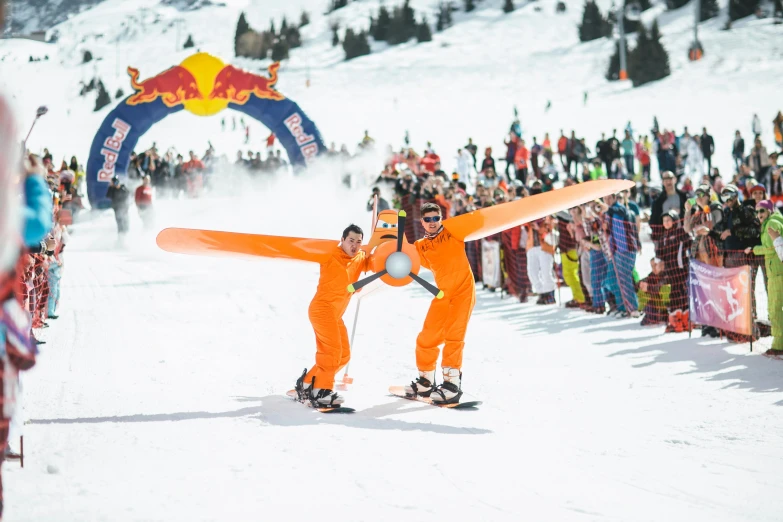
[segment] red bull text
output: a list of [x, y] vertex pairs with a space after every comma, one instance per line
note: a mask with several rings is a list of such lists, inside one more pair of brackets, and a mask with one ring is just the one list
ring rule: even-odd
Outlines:
[[294, 137], [307, 164], [309, 164], [317, 155], [319, 148], [314, 136], [306, 133], [301, 125], [302, 119], [298, 113], [295, 113], [284, 120], [284, 124]]
[[128, 135], [132, 127], [127, 123], [117, 117], [112, 124], [112, 127], [115, 131], [112, 136], [105, 139], [101, 152], [104, 159], [102, 167], [98, 173], [98, 181], [106, 182], [110, 181], [115, 174], [115, 169], [117, 158], [124, 142]]

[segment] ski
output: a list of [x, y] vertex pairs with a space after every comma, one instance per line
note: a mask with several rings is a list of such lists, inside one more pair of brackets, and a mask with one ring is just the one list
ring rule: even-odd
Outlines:
[[289, 390], [285, 395], [298, 403], [307, 406], [307, 407], [320, 412], [329, 414], [334, 413], [354, 413], [355, 409], [348, 407], [339, 406], [329, 407], [316, 407], [312, 406], [309, 402], [304, 402], [299, 400], [297, 394], [295, 390]]
[[441, 408], [458, 409], [477, 409], [478, 406], [482, 404], [482, 401], [473, 401], [445, 404], [441, 404], [434, 402], [430, 399], [425, 397], [413, 397], [405, 395], [404, 386], [391, 386], [389, 389], [389, 393], [393, 396], [422, 403], [427, 404]]

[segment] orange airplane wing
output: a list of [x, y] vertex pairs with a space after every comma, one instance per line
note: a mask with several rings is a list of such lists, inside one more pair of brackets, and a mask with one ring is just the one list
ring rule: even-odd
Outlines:
[[334, 240], [288, 237], [282, 236], [260, 235], [219, 231], [176, 228], [168, 228], [161, 231], [156, 238], [157, 245], [162, 249], [169, 252], [195, 255], [218, 256], [231, 256], [242, 255], [306, 261], [319, 263], [325, 261], [339, 242]]
[[452, 235], [463, 241], [477, 240], [500, 232], [588, 202], [604, 196], [626, 190], [634, 186], [634, 182], [627, 180], [595, 180], [539, 194], [510, 202], [484, 208], [462, 215], [444, 220], [443, 225]]

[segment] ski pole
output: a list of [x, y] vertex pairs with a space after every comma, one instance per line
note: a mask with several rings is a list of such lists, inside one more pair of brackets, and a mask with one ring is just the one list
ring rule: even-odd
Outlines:
[[30, 136], [35, 125], [35, 124], [39, 118], [48, 112], [48, 108], [45, 106], [41, 106], [37, 109], [36, 116], [26, 137], [23, 143], [24, 143], [26, 147], [26, 143]]
[[[358, 319], [361, 301], [361, 296], [357, 301], [357, 303], [350, 341], [350, 344], [352, 351], [354, 346], [354, 340]], [[352, 384], [353, 380], [349, 375], [348, 370], [349, 372], [350, 360], [346, 365], [345, 370], [342, 381], [345, 384]]]

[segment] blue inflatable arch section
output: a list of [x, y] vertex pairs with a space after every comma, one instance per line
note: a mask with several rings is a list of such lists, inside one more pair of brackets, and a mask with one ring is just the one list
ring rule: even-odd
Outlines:
[[[105, 197], [112, 178], [116, 175], [122, 177], [126, 174], [131, 154], [141, 136], [162, 119], [183, 109], [182, 105], [167, 107], [160, 97], [149, 103], [129, 105], [127, 97], [107, 115], [93, 141], [88, 159], [86, 173], [88, 199], [92, 208], [104, 209], [110, 207], [111, 201]], [[229, 108], [243, 113], [259, 121], [272, 131], [285, 149], [293, 166], [306, 166], [317, 156], [327, 150], [317, 128], [296, 103], [286, 98], [280, 101], [259, 98], [252, 94], [245, 104], [228, 103]]]

